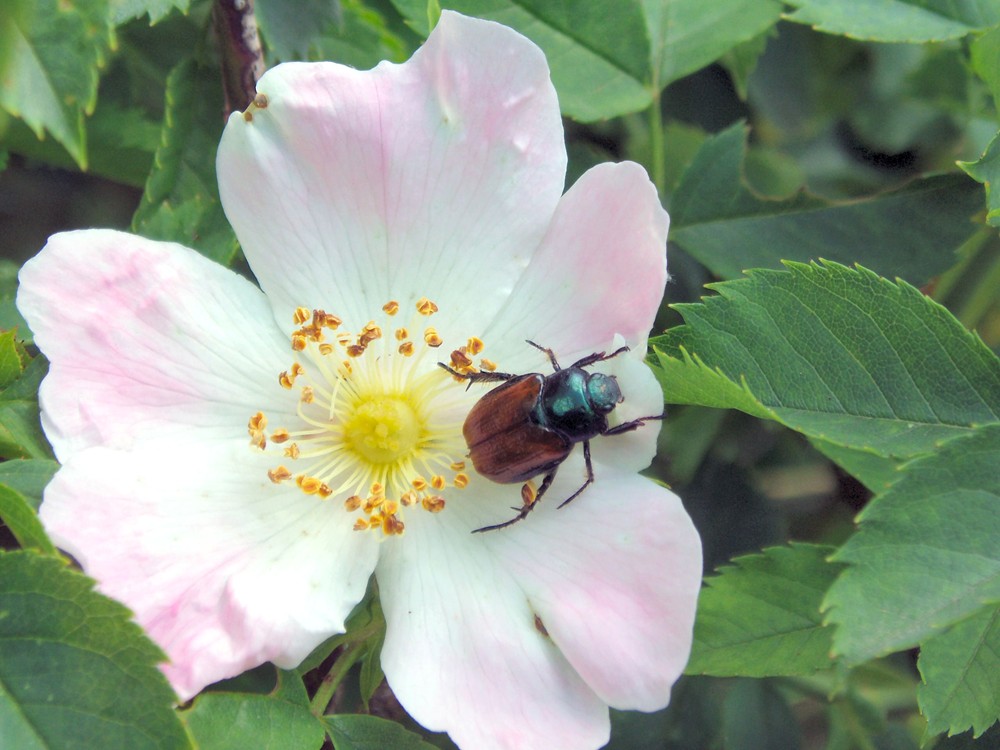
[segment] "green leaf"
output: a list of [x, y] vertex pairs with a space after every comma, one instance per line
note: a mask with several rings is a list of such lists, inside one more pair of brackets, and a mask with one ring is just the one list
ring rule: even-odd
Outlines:
[[996, 750], [1000, 745], [1000, 723], [994, 725], [982, 735], [975, 739], [971, 731], [949, 737], [943, 737], [933, 745], [933, 750]]
[[[586, 2], [550, 2], [546, 0], [451, 0], [440, 4], [443, 8], [499, 22], [528, 36], [545, 52], [563, 113], [580, 121], [592, 121], [646, 109], [653, 99], [653, 92], [647, 85], [649, 78], [650, 43], [640, 0], [620, 0], [613, 4]], [[397, 9], [418, 32], [425, 36], [428, 32], [427, 0], [392, 0]]]
[[971, 43], [969, 48], [971, 68], [988, 86], [993, 98], [995, 107], [1000, 110], [1000, 26], [977, 36]]
[[0, 553], [0, 726], [2, 747], [29, 750], [56, 748], [128, 748], [132, 750], [170, 750], [190, 747], [186, 734], [170, 704], [176, 699], [156, 665], [165, 656], [145, 637], [124, 606], [92, 591], [93, 581], [67, 568], [61, 561], [26, 552]]
[[397, 723], [373, 716], [363, 715], [344, 714], [323, 716], [323, 720], [337, 750], [384, 750], [389, 747], [395, 750], [436, 750], [433, 745], [426, 742], [418, 735], [405, 729]]
[[112, 20], [117, 26], [129, 20], [148, 14], [151, 24], [156, 23], [175, 9], [186, 14], [190, 5], [190, 0], [110, 0]]
[[806, 261], [823, 259], [844, 263], [858, 263], [882, 275], [902, 278], [921, 285], [956, 263], [954, 251], [977, 230], [971, 217], [982, 210], [982, 195], [973, 183], [955, 174], [917, 180], [902, 189], [837, 204], [802, 193], [788, 200], [769, 200], [751, 191], [742, 173], [746, 150], [746, 129], [738, 123], [706, 141], [683, 176], [671, 203], [671, 239], [721, 278], [737, 278], [745, 268], [778, 267], [782, 260]]
[[789, 20], [811, 25], [819, 31], [874, 41], [893, 42], [927, 42], [958, 38], [977, 30], [1000, 24], [1000, 6], [993, 1], [981, 2], [977, 0], [883, 0], [879, 3], [868, 0], [786, 0], [798, 9], [785, 16]]
[[719, 59], [722, 55], [768, 30], [780, 19], [781, 4], [772, 0], [715, 0], [708, 2], [701, 0], [644, 0], [643, 6], [652, 42], [652, 68], [657, 83], [660, 88]]
[[22, 376], [0, 391], [0, 458], [27, 458], [46, 459], [52, 456], [48, 443], [41, 429], [39, 408], [37, 401], [38, 386], [47, 369], [47, 362], [41, 357], [36, 357], [26, 367]]
[[748, 82], [751, 74], [756, 68], [758, 61], [765, 50], [769, 39], [774, 35], [770, 29], [738, 45], [725, 54], [720, 60], [720, 64], [726, 69], [741, 100], [746, 100], [748, 95]]
[[812, 437], [809, 441], [822, 453], [863, 483], [867, 488], [876, 493], [884, 490], [898, 478], [898, 470], [902, 462], [900, 459], [887, 458], [865, 449], [854, 449]]
[[381, 651], [384, 644], [385, 633], [384, 628], [373, 638], [362, 659], [359, 678], [359, 687], [363, 703], [366, 709], [371, 699], [385, 678], [381, 665]]
[[132, 230], [153, 239], [178, 242], [198, 250], [208, 257], [227, 265], [234, 259], [238, 245], [221, 207], [215, 169], [215, 155], [224, 125], [222, 95], [217, 75], [188, 60], [178, 65], [167, 78], [166, 111], [160, 145], [155, 156], [154, 167], [147, 181], [142, 201], [133, 218]]
[[336, 61], [360, 69], [370, 69], [383, 60], [402, 62], [408, 57], [411, 51], [400, 37], [389, 28], [383, 16], [373, 9], [367, 7], [357, 0], [341, 0], [341, 18], [312, 41], [318, 59]]
[[310, 50], [317, 38], [329, 27], [341, 22], [341, 14], [338, 3], [327, 0], [256, 0], [254, 10], [269, 51], [279, 60], [308, 59]]
[[22, 375], [24, 365], [23, 360], [23, 351], [17, 346], [17, 332], [13, 330], [0, 332], [0, 388], [4, 388]]
[[1000, 185], [1000, 135], [998, 131], [978, 161], [972, 162], [958, 162], [959, 166], [972, 178], [985, 186], [988, 213], [986, 219], [991, 226], [1000, 227], [1000, 190], [994, 190], [994, 187]]
[[300, 677], [293, 672], [279, 671], [277, 684], [273, 692], [267, 695], [230, 692], [205, 692], [197, 698], [193, 707], [181, 714], [200, 750], [244, 750], [249, 747], [258, 750], [280, 750], [284, 748], [320, 748], [324, 735], [324, 725], [310, 712], [307, 693]]
[[808, 265], [789, 263], [787, 271], [756, 270], [741, 280], [710, 285], [719, 294], [698, 304], [676, 305], [686, 324], [653, 341], [662, 368], [657, 372], [668, 403], [689, 403], [742, 409], [759, 416], [769, 416], [808, 436], [885, 458], [904, 459], [934, 450], [941, 441], [972, 431], [974, 425], [1000, 421], [1000, 360], [946, 310], [904, 282], [892, 283], [864, 269], [849, 269], [836, 264]]
[[33, 509], [37, 511], [41, 503], [43, 490], [60, 466], [56, 461], [48, 459], [17, 459], [0, 462], [0, 483], [7, 486], [21, 494]]
[[[582, 121], [595, 121], [645, 109], [663, 87], [689, 73], [704, 67], [737, 45], [761, 33], [778, 21], [781, 5], [773, 0], [715, 0], [710, 4], [697, 0], [673, 0], [667, 4], [656, 0], [619, 0], [615, 4], [595, 3], [584, 0], [554, 3], [549, 0], [452, 0], [441, 7], [503, 23], [529, 37], [545, 51], [564, 114]], [[427, 0], [392, 0], [403, 16], [424, 36], [428, 33]]]
[[47, 536], [34, 510], [26, 498], [17, 491], [6, 486], [0, 484], [0, 518], [9, 528], [21, 547], [33, 549], [45, 554], [56, 555], [56, 550]]
[[921, 712], [927, 719], [926, 735], [932, 735], [941, 732], [955, 734], [971, 728], [977, 737], [1000, 719], [1000, 608], [987, 607], [942, 633], [929, 639], [922, 645], [918, 664], [923, 680], [918, 693]]
[[723, 728], [725, 747], [735, 750], [771, 750], [776, 747], [785, 750], [794, 750], [802, 745], [798, 722], [783, 695], [768, 681], [739, 680], [731, 688], [726, 698], [723, 709]]
[[822, 625], [820, 607], [824, 594], [841, 568], [825, 561], [834, 548], [794, 543], [788, 547], [775, 547], [758, 554], [738, 558], [707, 579], [700, 596], [695, 628], [693, 651], [686, 670], [690, 674], [758, 677], [784, 675], [806, 675], [833, 665], [830, 655], [832, 629]]
[[916, 459], [902, 468], [899, 479], [885, 492], [874, 499], [858, 517], [859, 529], [833, 557], [849, 566], [831, 587], [824, 602], [829, 622], [837, 624], [833, 649], [853, 664], [920, 644], [943, 629], [1000, 600], [1000, 490], [997, 480], [997, 468], [1000, 464], [1000, 424], [982, 426], [941, 445], [934, 453]]
[[8, 17], [0, 18], [7, 26], [0, 34], [12, 47], [3, 85], [0, 89], [0, 108], [25, 121], [40, 139], [47, 131], [64, 146], [81, 168], [86, 168], [87, 161], [83, 114], [92, 112], [96, 99], [99, 69], [103, 67], [113, 42], [113, 29], [110, 23], [107, 0], [81, 0], [71, 3], [54, 0], [37, 0], [19, 8]]
[[16, 307], [15, 300], [18, 282], [17, 276], [21, 266], [17, 263], [4, 259], [0, 259], [0, 330], [17, 329], [18, 338], [27, 344], [31, 344], [31, 333], [26, 323]]

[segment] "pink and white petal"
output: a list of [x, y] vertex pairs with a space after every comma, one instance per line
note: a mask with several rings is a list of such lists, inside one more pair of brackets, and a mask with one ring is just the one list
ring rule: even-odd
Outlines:
[[[613, 427], [620, 424], [645, 417], [662, 415], [664, 411], [664, 399], [662, 390], [650, 368], [640, 357], [645, 350], [630, 353], [615, 358], [594, 368], [616, 377], [624, 399], [609, 416], [609, 424]], [[661, 424], [660, 420], [651, 420], [633, 431], [602, 437], [596, 437], [591, 442], [592, 459], [596, 465], [612, 467], [619, 471], [636, 472], [648, 467], [656, 453]]]
[[566, 362], [600, 349], [609, 349], [616, 335], [624, 337], [625, 343], [642, 352], [663, 295], [666, 278], [666, 242], [669, 220], [645, 171], [636, 163], [626, 162], [618, 164], [603, 164], [589, 170], [563, 195], [547, 234], [501, 312], [481, 335], [489, 346], [497, 343], [502, 349], [492, 349], [505, 369], [509, 360], [523, 354], [520, 343], [528, 338], [552, 349]]
[[149, 441], [244, 437], [249, 416], [266, 405], [272, 413], [295, 413], [295, 395], [279, 388], [276, 375], [291, 364], [289, 340], [280, 334], [264, 295], [245, 279], [189, 249], [110, 230], [85, 230], [54, 235], [39, 255], [27, 262], [21, 270], [17, 304], [32, 330], [37, 344], [51, 364], [40, 390], [43, 425], [59, 459], [65, 462], [76, 451], [99, 445], [126, 449]]
[[[692, 640], [692, 630], [702, 571], [701, 541], [678, 496], [637, 475], [605, 471], [585, 493], [561, 510], [539, 509], [524, 522], [502, 532], [483, 536], [497, 557], [497, 567], [513, 575], [555, 644], [586, 683], [607, 704], [619, 709], [656, 710], [668, 704], [671, 687], [686, 666]], [[552, 487], [556, 494], [542, 502], [559, 499], [569, 486], [564, 479]]]
[[254, 110], [251, 121], [234, 113], [226, 128], [218, 154], [221, 198], [250, 264], [283, 321], [295, 305], [327, 309], [362, 326], [374, 313], [366, 305], [395, 299], [407, 310], [421, 295], [431, 297], [442, 307], [441, 326], [461, 317], [480, 329], [502, 304], [535, 250], [563, 190], [565, 151], [557, 99], [542, 52], [524, 37], [498, 24], [445, 12], [425, 44], [404, 64], [383, 63], [368, 72], [330, 63], [280, 65], [264, 74], [256, 88], [269, 99], [266, 109]]
[[56, 544], [75, 556], [102, 592], [125, 603], [171, 660], [163, 669], [183, 701], [207, 685], [267, 661], [292, 668], [325, 638], [344, 629], [344, 620], [364, 593], [378, 554], [377, 539], [352, 531], [352, 519], [338, 508], [302, 494], [292, 486], [275, 486], [265, 475], [271, 462], [242, 443], [235, 445], [203, 444], [172, 451], [154, 450], [120, 451], [99, 447], [73, 454], [46, 489], [39, 516]]
[[388, 627], [381, 662], [389, 683], [402, 705], [420, 723], [431, 730], [446, 731], [463, 750], [518, 750], [529, 747], [592, 750], [604, 745], [610, 730], [607, 707], [580, 678], [551, 641], [535, 627], [535, 613], [515, 577], [494, 559], [483, 537], [455, 527], [469, 525], [456, 501], [440, 515], [408, 514], [406, 536], [384, 546], [376, 573]]

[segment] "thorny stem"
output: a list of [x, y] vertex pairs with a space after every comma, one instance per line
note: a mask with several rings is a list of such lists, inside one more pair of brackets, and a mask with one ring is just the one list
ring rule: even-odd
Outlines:
[[213, 23], [220, 47], [226, 111], [226, 119], [232, 111], [244, 111], [256, 95], [256, 83], [264, 72], [265, 67], [254, 9], [254, 0], [215, 0], [213, 7]]

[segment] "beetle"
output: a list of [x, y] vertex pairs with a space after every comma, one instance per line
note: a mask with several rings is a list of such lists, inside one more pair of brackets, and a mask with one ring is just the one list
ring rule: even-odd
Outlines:
[[553, 369], [553, 374], [530, 373], [521, 375], [482, 371], [462, 373], [443, 363], [437, 364], [459, 379], [472, 383], [503, 382], [483, 396], [471, 409], [463, 425], [463, 432], [472, 462], [478, 473], [497, 483], [514, 484], [544, 475], [536, 494], [526, 485], [522, 490], [523, 504], [515, 517], [504, 522], [475, 529], [474, 534], [505, 528], [525, 518], [550, 487], [560, 466], [569, 456], [576, 444], [582, 443], [586, 470], [586, 481], [557, 507], [562, 508], [580, 495], [594, 480], [589, 441], [594, 437], [616, 435], [635, 430], [647, 421], [663, 419], [663, 414], [638, 418], [610, 428], [607, 416], [624, 400], [615, 376], [584, 370], [594, 364], [611, 359], [629, 350], [626, 345], [610, 353], [595, 352], [578, 360], [565, 369], [560, 366], [552, 350], [529, 340], [528, 344], [545, 353]]

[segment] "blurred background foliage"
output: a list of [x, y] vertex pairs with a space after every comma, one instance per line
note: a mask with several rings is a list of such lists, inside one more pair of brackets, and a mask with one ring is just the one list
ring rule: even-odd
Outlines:
[[[857, 262], [888, 278], [901, 277], [947, 308], [995, 352], [1000, 346], [1000, 253], [990, 186], [1000, 80], [1000, 6], [996, 3], [884, 2], [885, 17], [857, 11], [857, 2], [569, 2], [465, 0], [442, 5], [519, 27], [547, 50], [566, 117], [569, 183], [599, 161], [633, 159], [648, 167], [672, 216], [669, 283], [654, 335], [682, 322], [669, 304], [697, 302], [711, 282], [739, 278], [746, 267], [780, 268], [782, 259]], [[119, 228], [185, 243], [248, 274], [218, 201], [213, 156], [225, 120], [220, 51], [209, 0], [5, 0], [0, 10], [0, 328], [26, 331], [13, 305], [17, 269], [57, 231], [94, 226]], [[938, 736], [917, 711], [917, 651], [906, 650], [851, 668], [839, 663], [811, 676], [709, 677], [694, 669], [678, 685], [670, 708], [655, 714], [615, 713], [611, 748], [902, 750], [923, 746], [946, 750], [1000, 748], [1000, 728]], [[651, 474], [680, 493], [704, 538], [706, 573], [741, 555], [793, 540], [815, 546], [818, 561], [848, 539], [873, 490], [822, 453], [801, 433], [739, 411], [690, 405], [671, 407]], [[255, 0], [265, 60], [327, 59], [366, 69], [385, 59], [401, 63], [419, 45], [439, 8], [422, 0]], [[390, 697], [375, 693], [375, 713], [399, 719]], [[365, 689], [341, 697], [343, 712], [366, 704]], [[37, 504], [41, 483], [20, 486]]]

